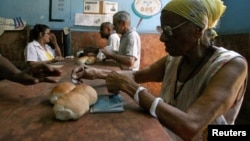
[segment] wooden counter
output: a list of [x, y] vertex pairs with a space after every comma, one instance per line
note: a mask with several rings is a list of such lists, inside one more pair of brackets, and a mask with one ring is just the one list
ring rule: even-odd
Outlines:
[[[56, 120], [52, 109], [53, 105], [49, 103], [48, 95], [53, 87], [58, 84], [50, 83], [41, 83], [34, 85], [30, 85], [26, 86], [21, 84], [12, 82], [7, 80], [0, 81], [0, 141], [44, 141], [42, 140], [50, 141], [171, 141], [170, 137], [160, 123], [142, 110], [129, 96], [124, 93], [122, 95], [125, 101], [125, 111], [121, 113], [105, 113], [95, 114], [87, 113], [79, 119], [75, 121], [62, 121]], [[71, 70], [76, 66], [75, 62], [69, 61], [62, 67], [63, 72], [63, 76], [59, 77], [60, 82], [65, 81], [70, 81]], [[99, 94], [107, 93], [104, 80], [86, 80], [85, 82], [95, 88]], [[107, 68], [108, 63], [107, 62], [103, 64], [93, 65], [93, 67], [102, 67]], [[116, 66], [109, 66], [110, 69], [118, 69]]]

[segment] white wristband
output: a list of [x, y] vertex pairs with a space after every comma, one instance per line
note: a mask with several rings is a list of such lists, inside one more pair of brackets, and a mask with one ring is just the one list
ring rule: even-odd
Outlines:
[[137, 101], [135, 102], [139, 104], [139, 94], [141, 91], [146, 89], [146, 88], [139, 86], [141, 87], [138, 87], [134, 95], [134, 100]]
[[163, 99], [159, 97], [155, 99], [151, 105], [150, 109], [150, 113], [153, 117], [158, 118], [155, 112], [156, 110], [157, 104], [158, 106], [159, 101], [163, 101]]

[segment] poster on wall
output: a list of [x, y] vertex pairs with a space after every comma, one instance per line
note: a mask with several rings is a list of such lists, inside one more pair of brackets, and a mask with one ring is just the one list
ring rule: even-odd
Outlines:
[[102, 8], [100, 9], [102, 9], [102, 13], [111, 14], [116, 14], [114, 13], [118, 12], [118, 3], [116, 2], [106, 1], [102, 1], [101, 6], [102, 4]]
[[83, 13], [79, 13], [75, 14], [75, 25], [86, 26], [99, 26], [104, 22], [113, 22], [113, 14], [117, 12], [118, 12], [118, 3], [116, 2], [101, 0], [84, 0], [83, 3]]
[[75, 16], [75, 25], [86, 26], [100, 26], [102, 22], [111, 22], [112, 24], [113, 16], [112, 14], [87, 14], [77, 13]]
[[116, 2], [108, 1], [102, 0], [104, 1], [94, 0], [84, 0], [83, 5], [83, 9], [84, 9], [83, 13], [94, 14], [113, 14], [117, 12], [118, 12], [118, 3]]
[[96, 0], [84, 0], [83, 5], [83, 6], [84, 11], [82, 12], [87, 13], [100, 13], [100, 2]]

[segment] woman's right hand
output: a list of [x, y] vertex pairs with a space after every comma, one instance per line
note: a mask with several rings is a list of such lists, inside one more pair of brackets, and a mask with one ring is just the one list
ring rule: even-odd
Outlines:
[[55, 45], [56, 43], [57, 45], [57, 40], [55, 34], [54, 33], [50, 33], [50, 39], [51, 43]]

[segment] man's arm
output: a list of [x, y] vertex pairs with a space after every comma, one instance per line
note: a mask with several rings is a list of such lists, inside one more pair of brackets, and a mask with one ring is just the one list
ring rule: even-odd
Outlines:
[[20, 70], [13, 65], [10, 61], [1, 55], [0, 56], [0, 72], [1, 70], [0, 77], [2, 79], [8, 79], [13, 80], [15, 75], [22, 72], [20, 71], [22, 70]]
[[119, 53], [112, 52], [108, 50], [105, 48], [101, 49], [101, 50], [107, 58], [108, 58], [112, 59], [116, 61], [120, 64], [124, 65], [128, 67], [132, 67], [134, 64], [136, 60], [136, 58], [132, 56], [123, 55], [117, 54]]
[[31, 67], [24, 71], [19, 70], [19, 69], [12, 64], [9, 60], [4, 57], [0, 55], [0, 78], [2, 79], [6, 79], [17, 82], [27, 84], [32, 84], [42, 82], [57, 82], [57, 80], [52, 80], [54, 79], [47, 78], [47, 76], [59, 76], [61, 75], [61, 71], [53, 68], [51, 68], [45, 64], [42, 64]]
[[[118, 73], [124, 75], [138, 83], [149, 82], [157, 82], [162, 81], [164, 75], [166, 56], [162, 58], [155, 63], [149, 66], [138, 71], [125, 71], [127, 70], [115, 71]], [[100, 69], [92, 67], [87, 66], [85, 65], [81, 65], [83, 66], [79, 66], [73, 69], [72, 72], [71, 76], [73, 80], [76, 80], [81, 83], [80, 81], [82, 78], [87, 79], [92, 79], [90, 80], [97, 79], [106, 79], [108, 74], [113, 71], [110, 70]]]

